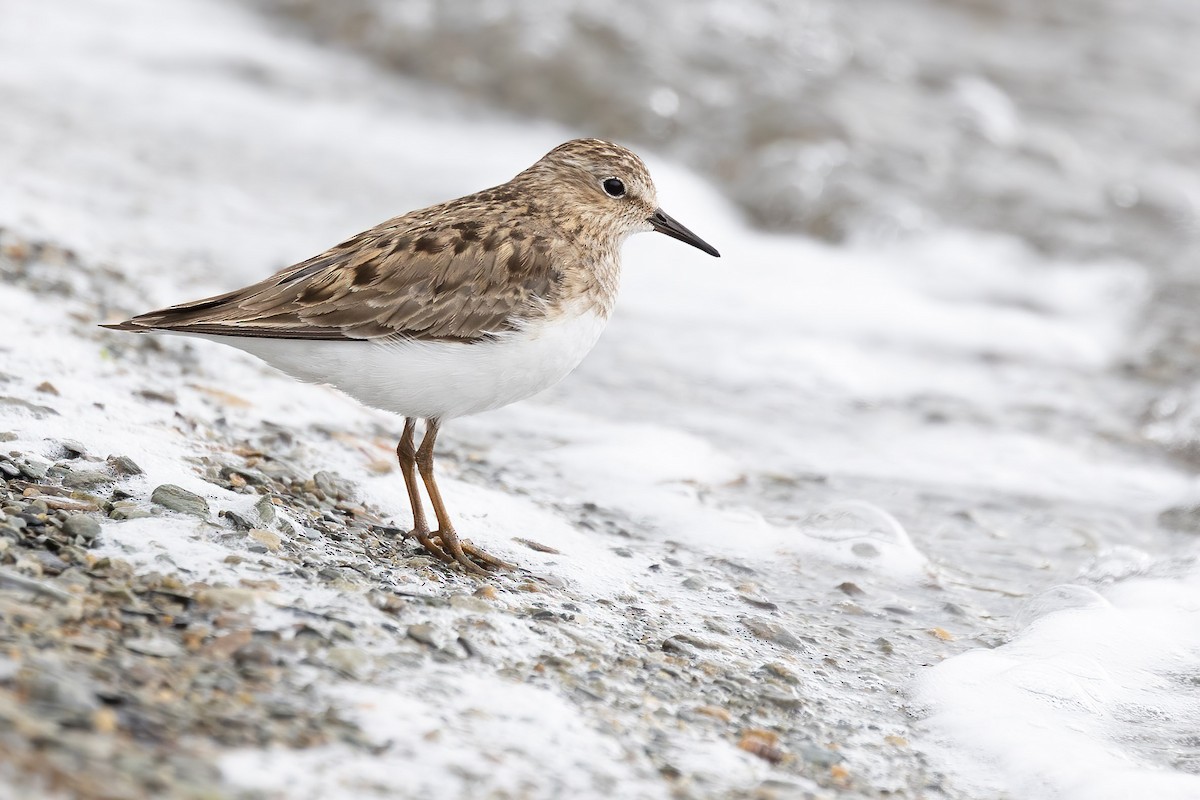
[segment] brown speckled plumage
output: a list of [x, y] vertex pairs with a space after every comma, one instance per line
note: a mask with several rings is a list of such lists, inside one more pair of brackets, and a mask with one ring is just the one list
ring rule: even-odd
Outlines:
[[[631, 231], [649, 229], [645, 222], [656, 208], [653, 185], [642, 161], [630, 151], [600, 140], [575, 140], [562, 145], [505, 184], [392, 219], [255, 284], [222, 295], [143, 314], [114, 327], [125, 330], [155, 329], [200, 334], [305, 339], [373, 339], [398, 335], [421, 340], [473, 341], [555, 313], [565, 301], [578, 299], [606, 317], [612, 310], [619, 283], [619, 244]], [[624, 203], [604, 195], [596, 174], [623, 175], [630, 192]], [[638, 210], [632, 215], [622, 213], [632, 205]]]
[[[391, 219], [330, 249], [252, 285], [226, 294], [139, 315], [109, 328], [142, 332], [159, 330], [213, 337], [251, 352], [305, 380], [329, 382], [350, 394], [406, 416], [397, 454], [413, 515], [412, 535], [433, 555], [473, 573], [508, 565], [458, 538], [433, 475], [433, 450], [443, 417], [497, 407], [533, 394], [569, 372], [593, 344], [613, 308], [620, 278], [619, 246], [632, 232], [657, 230], [717, 256], [716, 251], [658, 208], [654, 187], [642, 160], [624, 148], [594, 138], [568, 141], [503, 185]], [[439, 529], [430, 530], [419, 495], [422, 482], [433, 506]], [[426, 418], [426, 433], [418, 449], [414, 428], [418, 417]]]

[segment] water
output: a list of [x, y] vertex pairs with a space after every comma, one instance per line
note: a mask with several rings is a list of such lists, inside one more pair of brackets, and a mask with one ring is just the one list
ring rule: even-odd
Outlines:
[[449, 6], [435, 2], [256, 0], [257, 4], [396, 69], [515, 113], [559, 120], [583, 131], [652, 146], [711, 175], [756, 224], [833, 239], [890, 237], [954, 226], [1011, 232], [1049, 251], [1091, 256], [1116, 254], [1183, 267], [1197, 241], [1199, 123], [1192, 111], [1200, 97], [1199, 15], [1187, 0], [1073, 0], [1052, 4], [988, 0], [954, 4], [928, 1], [836, 3], [831, 0], [598, 4], [577, 0], [546, 5], [518, 0], [470, 0]]

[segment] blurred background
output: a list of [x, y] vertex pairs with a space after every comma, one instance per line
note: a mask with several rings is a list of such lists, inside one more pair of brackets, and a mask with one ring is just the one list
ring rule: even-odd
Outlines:
[[1054, 3], [996, 0], [737, 2], [710, 0], [689, 3], [561, 2], [548, 5], [512, 1], [354, 0], [334, 4], [302, 0], [257, 0], [265, 11], [296, 22], [312, 35], [370, 55], [382, 64], [520, 115], [542, 117], [669, 154], [706, 175], [758, 226], [838, 241], [855, 238], [883, 239], [949, 225], [1012, 233], [1049, 252], [1091, 257], [1116, 254], [1176, 267], [1184, 263], [1197, 234], [1200, 70], [1196, 68], [1200, 18], [1187, 0], [1063, 0]]

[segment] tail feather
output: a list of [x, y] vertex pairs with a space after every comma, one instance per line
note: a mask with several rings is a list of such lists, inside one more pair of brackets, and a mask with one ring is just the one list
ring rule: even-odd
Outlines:
[[114, 330], [139, 332], [140, 331], [148, 331], [154, 329], [149, 326], [137, 323], [132, 319], [117, 323], [100, 324], [99, 327]]

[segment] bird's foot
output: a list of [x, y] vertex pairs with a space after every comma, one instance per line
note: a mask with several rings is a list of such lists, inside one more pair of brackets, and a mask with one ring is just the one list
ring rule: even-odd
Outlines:
[[514, 566], [489, 554], [468, 542], [461, 541], [454, 529], [440, 529], [434, 532], [415, 530], [410, 534], [434, 557], [446, 563], [457, 564], [470, 574], [479, 575], [488, 575], [490, 570], [500, 569], [513, 570]]

